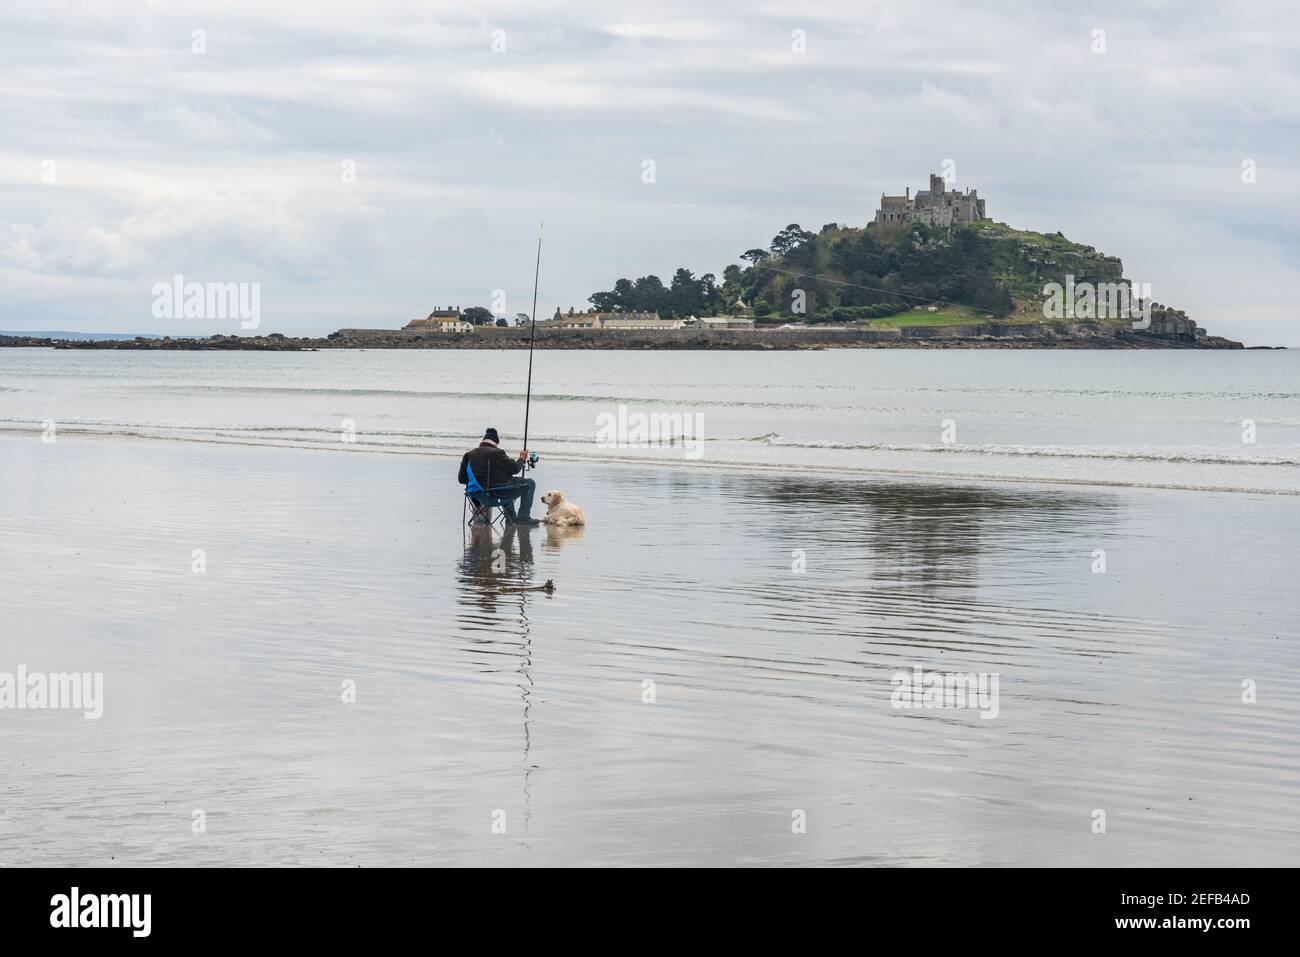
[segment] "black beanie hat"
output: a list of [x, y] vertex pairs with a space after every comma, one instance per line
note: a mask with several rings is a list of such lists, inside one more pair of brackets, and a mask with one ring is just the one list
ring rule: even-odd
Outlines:
[[494, 428], [487, 428], [485, 432], [484, 439], [499, 443], [499, 436], [497, 430]]

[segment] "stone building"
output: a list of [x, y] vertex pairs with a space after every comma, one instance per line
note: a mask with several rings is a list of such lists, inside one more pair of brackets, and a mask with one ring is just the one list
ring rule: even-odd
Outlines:
[[581, 330], [585, 329], [604, 330], [620, 330], [671, 329], [682, 328], [683, 324], [682, 320], [670, 320], [660, 318], [657, 312], [633, 312], [623, 313], [590, 311], [578, 313], [571, 306], [567, 314], [562, 314], [558, 308], [550, 321], [544, 324], [545, 328]]
[[553, 328], [564, 329], [600, 329], [604, 319], [612, 314], [588, 310], [578, 314], [571, 306], [566, 314], [562, 314], [557, 306], [555, 314], [549, 322], [543, 325]]
[[674, 330], [684, 328], [685, 322], [681, 319], [668, 319], [660, 318], [657, 313], [624, 313], [613, 314], [602, 322], [601, 329], [606, 331], [659, 330]]
[[461, 332], [472, 331], [473, 325], [461, 318], [461, 312], [458, 307], [448, 307], [444, 308], [436, 308], [424, 319], [418, 319], [412, 320], [405, 325], [401, 331], [407, 333]]
[[979, 198], [975, 190], [947, 190], [943, 176], [930, 174], [930, 189], [918, 191], [913, 197], [909, 186], [904, 196], [888, 196], [883, 194], [873, 222], [887, 225], [917, 222], [942, 226], [958, 225], [979, 222], [986, 219], [985, 200]]
[[755, 329], [755, 319], [751, 316], [721, 315], [723, 316], [701, 317], [696, 320], [696, 328], [712, 330], [728, 330], [751, 331]]

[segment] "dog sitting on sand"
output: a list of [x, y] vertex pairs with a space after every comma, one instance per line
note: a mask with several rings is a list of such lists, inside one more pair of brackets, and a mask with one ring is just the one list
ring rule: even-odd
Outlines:
[[585, 511], [580, 507], [566, 500], [560, 491], [548, 491], [541, 496], [541, 501], [547, 505], [548, 511], [541, 521], [546, 524], [559, 527], [576, 526], [585, 526]]

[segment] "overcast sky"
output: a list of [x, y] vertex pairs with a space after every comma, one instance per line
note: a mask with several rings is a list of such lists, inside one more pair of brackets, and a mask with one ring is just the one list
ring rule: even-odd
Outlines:
[[[153, 284], [181, 273], [188, 281], [261, 283], [262, 332], [327, 333], [341, 326], [397, 327], [439, 305], [486, 305], [503, 288], [509, 313], [529, 310], [537, 221], [546, 220], [539, 313], [577, 306], [621, 276], [670, 275], [678, 265], [715, 274], [788, 224], [867, 223], [882, 193], [920, 187], [951, 158], [960, 188], [977, 187], [995, 220], [1065, 235], [1124, 259], [1126, 273], [1212, 330], [1255, 344], [1300, 345], [1300, 77], [1300, 24], [1292, 2], [719, 2], [588, 3], [242, 2], [6, 0], [0, 13], [0, 328], [176, 333], [239, 332], [237, 321], [153, 319]], [[1254, 161], [1256, 182], [1243, 183], [1243, 161]], [[655, 182], [643, 183], [644, 161], [654, 160]]]

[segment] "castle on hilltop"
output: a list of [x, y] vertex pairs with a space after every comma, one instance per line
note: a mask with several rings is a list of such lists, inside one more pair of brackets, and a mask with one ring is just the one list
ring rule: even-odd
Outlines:
[[975, 223], [986, 219], [985, 200], [978, 198], [976, 190], [947, 190], [943, 176], [931, 174], [929, 190], [920, 190], [913, 197], [908, 186], [905, 196], [887, 196], [882, 193], [880, 206], [875, 215], [874, 224], [886, 224], [920, 222], [932, 225], [946, 226]]

